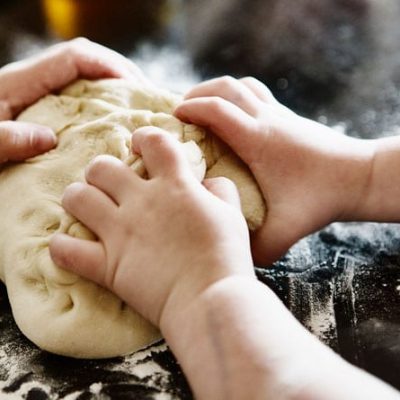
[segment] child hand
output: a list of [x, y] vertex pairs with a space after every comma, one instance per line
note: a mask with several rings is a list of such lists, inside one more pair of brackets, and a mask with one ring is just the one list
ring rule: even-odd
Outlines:
[[10, 64], [0, 69], [0, 163], [10, 160], [16, 161], [25, 159], [51, 149], [56, 144], [56, 139], [52, 131], [48, 128], [32, 124], [11, 121], [25, 108], [44, 96], [67, 85], [78, 78], [86, 78], [90, 79], [112, 77], [138, 80], [145, 83], [145, 79], [139, 69], [131, 62], [113, 51], [84, 39], [76, 39], [69, 42], [62, 43], [50, 48], [39, 55], [26, 60]]
[[332, 221], [353, 218], [361, 205], [368, 186], [374, 152], [373, 147], [367, 142], [342, 135], [325, 126], [299, 116], [276, 101], [269, 90], [260, 82], [253, 78], [244, 78], [239, 80], [229, 77], [223, 77], [202, 83], [194, 88], [185, 96], [185, 101], [175, 110], [175, 115], [182, 120], [207, 127], [229, 145], [249, 167], [257, 180], [266, 201], [268, 210], [267, 217], [263, 225], [252, 237], [252, 249], [255, 262], [264, 265], [277, 259], [293, 244], [302, 237], [319, 229]]
[[110, 289], [158, 327], [166, 309], [182, 309], [215, 282], [233, 275], [254, 277], [251, 259], [247, 227], [240, 210], [239, 198], [235, 187], [230, 181], [221, 178], [207, 181], [202, 185], [192, 174], [187, 161], [176, 140], [157, 128], [141, 128], [132, 135], [132, 151], [141, 155], [150, 178], [145, 180], [136, 175], [127, 165], [115, 158], [108, 156], [97, 157], [88, 167], [86, 173], [87, 183], [75, 183], [66, 189], [63, 201], [64, 208], [92, 230], [99, 238], [98, 242], [81, 240], [65, 235], [55, 235], [50, 244], [50, 252], [57, 265], [73, 271]]

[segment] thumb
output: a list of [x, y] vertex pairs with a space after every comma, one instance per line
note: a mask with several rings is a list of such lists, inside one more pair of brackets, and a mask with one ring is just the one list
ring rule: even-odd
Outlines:
[[301, 231], [301, 226], [298, 222], [290, 221], [282, 215], [276, 215], [271, 211], [267, 216], [265, 223], [259, 230], [251, 233], [251, 244], [253, 259], [255, 263], [258, 267], [264, 267], [270, 265], [284, 255], [288, 251], [291, 246], [304, 236], [306, 232]]
[[56, 138], [52, 130], [47, 127], [31, 123], [8, 121], [2, 121], [0, 124], [0, 163], [8, 161], [18, 161], [26, 159], [42, 153], [53, 148], [56, 143]]
[[203, 180], [203, 185], [207, 190], [220, 199], [225, 202], [237, 208], [237, 209], [241, 210], [241, 204], [239, 194], [236, 186], [230, 179], [223, 177], [218, 177], [216, 178], [211, 178]]

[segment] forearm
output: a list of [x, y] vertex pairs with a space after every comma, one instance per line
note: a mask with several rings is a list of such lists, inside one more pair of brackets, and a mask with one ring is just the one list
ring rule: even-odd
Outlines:
[[[296, 321], [273, 293], [262, 284], [248, 278], [229, 278], [208, 289], [196, 303], [190, 305], [182, 312], [166, 315], [162, 322], [161, 329], [168, 343], [182, 366], [197, 399], [231, 399], [289, 399], [308, 400], [321, 399], [325, 400], [390, 398], [398, 399], [397, 394], [390, 388], [364, 373], [349, 365], [320, 343]], [[363, 387], [368, 387], [368, 392], [363, 391]]]
[[[176, 313], [173, 317], [166, 316], [162, 322], [161, 329], [168, 343], [180, 362], [197, 399], [251, 399], [265, 398], [260, 394], [270, 392], [274, 383], [272, 366], [275, 356], [264, 349], [264, 335], [269, 333], [264, 331], [265, 326], [254, 316], [268, 315], [270, 305], [257, 303], [257, 297], [243, 296], [243, 291], [249, 289], [254, 293], [254, 288], [258, 289], [259, 284], [255, 279], [247, 278], [231, 278], [216, 284], [210, 288], [195, 302], [180, 313]], [[268, 347], [280, 348], [272, 343], [268, 343]]]

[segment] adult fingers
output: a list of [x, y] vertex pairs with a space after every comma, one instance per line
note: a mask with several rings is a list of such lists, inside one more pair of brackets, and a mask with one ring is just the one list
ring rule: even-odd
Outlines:
[[260, 131], [257, 120], [250, 116], [237, 106], [230, 102], [218, 97], [202, 97], [187, 100], [180, 104], [175, 111], [175, 116], [182, 120], [205, 127], [209, 129], [223, 140], [245, 161], [254, 151]]
[[12, 119], [23, 109], [49, 93], [62, 88], [78, 78], [96, 79], [101, 78], [121, 78], [138, 81], [144, 84], [148, 84], [148, 82], [138, 67], [121, 55], [109, 49], [85, 39], [80, 38], [53, 46], [37, 56], [21, 61], [10, 64], [0, 70], [0, 119]]
[[261, 107], [260, 100], [247, 86], [242, 84], [239, 80], [229, 76], [218, 78], [203, 82], [196, 86], [186, 94], [185, 98], [186, 100], [200, 97], [219, 97], [234, 104], [245, 112], [254, 117], [258, 115]]
[[60, 267], [66, 269], [95, 282], [101, 285], [104, 285], [106, 281], [106, 258], [103, 246], [98, 242], [89, 241], [89, 240], [78, 239], [65, 234], [56, 234], [51, 238], [49, 246], [50, 254], [54, 262]]
[[63, 195], [62, 204], [66, 211], [75, 217], [96, 234], [97, 236], [102, 237], [109, 232], [110, 226], [114, 225], [114, 221], [112, 217], [116, 210], [116, 205], [107, 195], [95, 187], [81, 182], [76, 182], [67, 187]]
[[119, 204], [126, 194], [130, 195], [131, 191], [130, 190], [132, 184], [139, 179], [131, 168], [130, 168], [120, 160], [114, 157], [107, 155], [101, 155], [92, 160], [86, 169], [85, 173], [86, 181], [104, 192], [118, 204]]
[[70, 53], [72, 57], [72, 61], [76, 66], [79, 77], [96, 78], [107, 76], [138, 81], [146, 85], [150, 83], [139, 68], [131, 61], [117, 52], [98, 44], [90, 41], [84, 38], [78, 38], [66, 43], [66, 47], [70, 46], [70, 50], [66, 49], [61, 50], [62, 53]]
[[241, 204], [239, 194], [236, 186], [230, 179], [223, 177], [219, 177], [215, 178], [210, 178], [203, 181], [205, 188], [217, 197], [227, 203], [241, 210]]
[[53, 132], [50, 128], [31, 123], [27, 123], [10, 121], [2, 121], [0, 124], [0, 163], [8, 161], [20, 161], [34, 156], [49, 150], [55, 146], [56, 142], [56, 138]]
[[182, 176], [187, 174], [190, 169], [188, 162], [183, 151], [181, 143], [179, 142], [168, 133], [158, 128], [152, 127], [143, 127], [135, 131], [132, 136], [132, 151], [142, 156], [146, 169], [150, 178], [161, 176], [169, 177], [174, 176]]

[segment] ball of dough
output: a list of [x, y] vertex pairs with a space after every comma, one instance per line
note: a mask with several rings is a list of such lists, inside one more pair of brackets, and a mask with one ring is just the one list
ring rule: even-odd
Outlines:
[[241, 196], [243, 210], [250, 228], [255, 229], [261, 224], [265, 214], [265, 205], [257, 185], [249, 171], [229, 149], [201, 128], [183, 123], [171, 115], [181, 98], [168, 92], [119, 80], [104, 80], [93, 82], [82, 80], [73, 84], [57, 95], [48, 95], [18, 116], [20, 121], [33, 122], [51, 127], [58, 135], [58, 146], [47, 153], [18, 164], [9, 163], [0, 168], [0, 219], [3, 225], [0, 235], [0, 278], [6, 284], [11, 306], [17, 325], [28, 338], [42, 349], [59, 354], [79, 358], [106, 358], [130, 353], [160, 338], [158, 330], [114, 295], [95, 284], [57, 267], [50, 257], [48, 247], [50, 237], [58, 231], [89, 240], [95, 240], [94, 234], [65, 212], [61, 205], [62, 193], [69, 183], [84, 180], [84, 168], [96, 155], [109, 154], [127, 162], [139, 174], [145, 174], [143, 164], [129, 153], [131, 134], [138, 127], [152, 125], [166, 130], [182, 143], [193, 173], [200, 181], [206, 176], [227, 176], [237, 183]]

